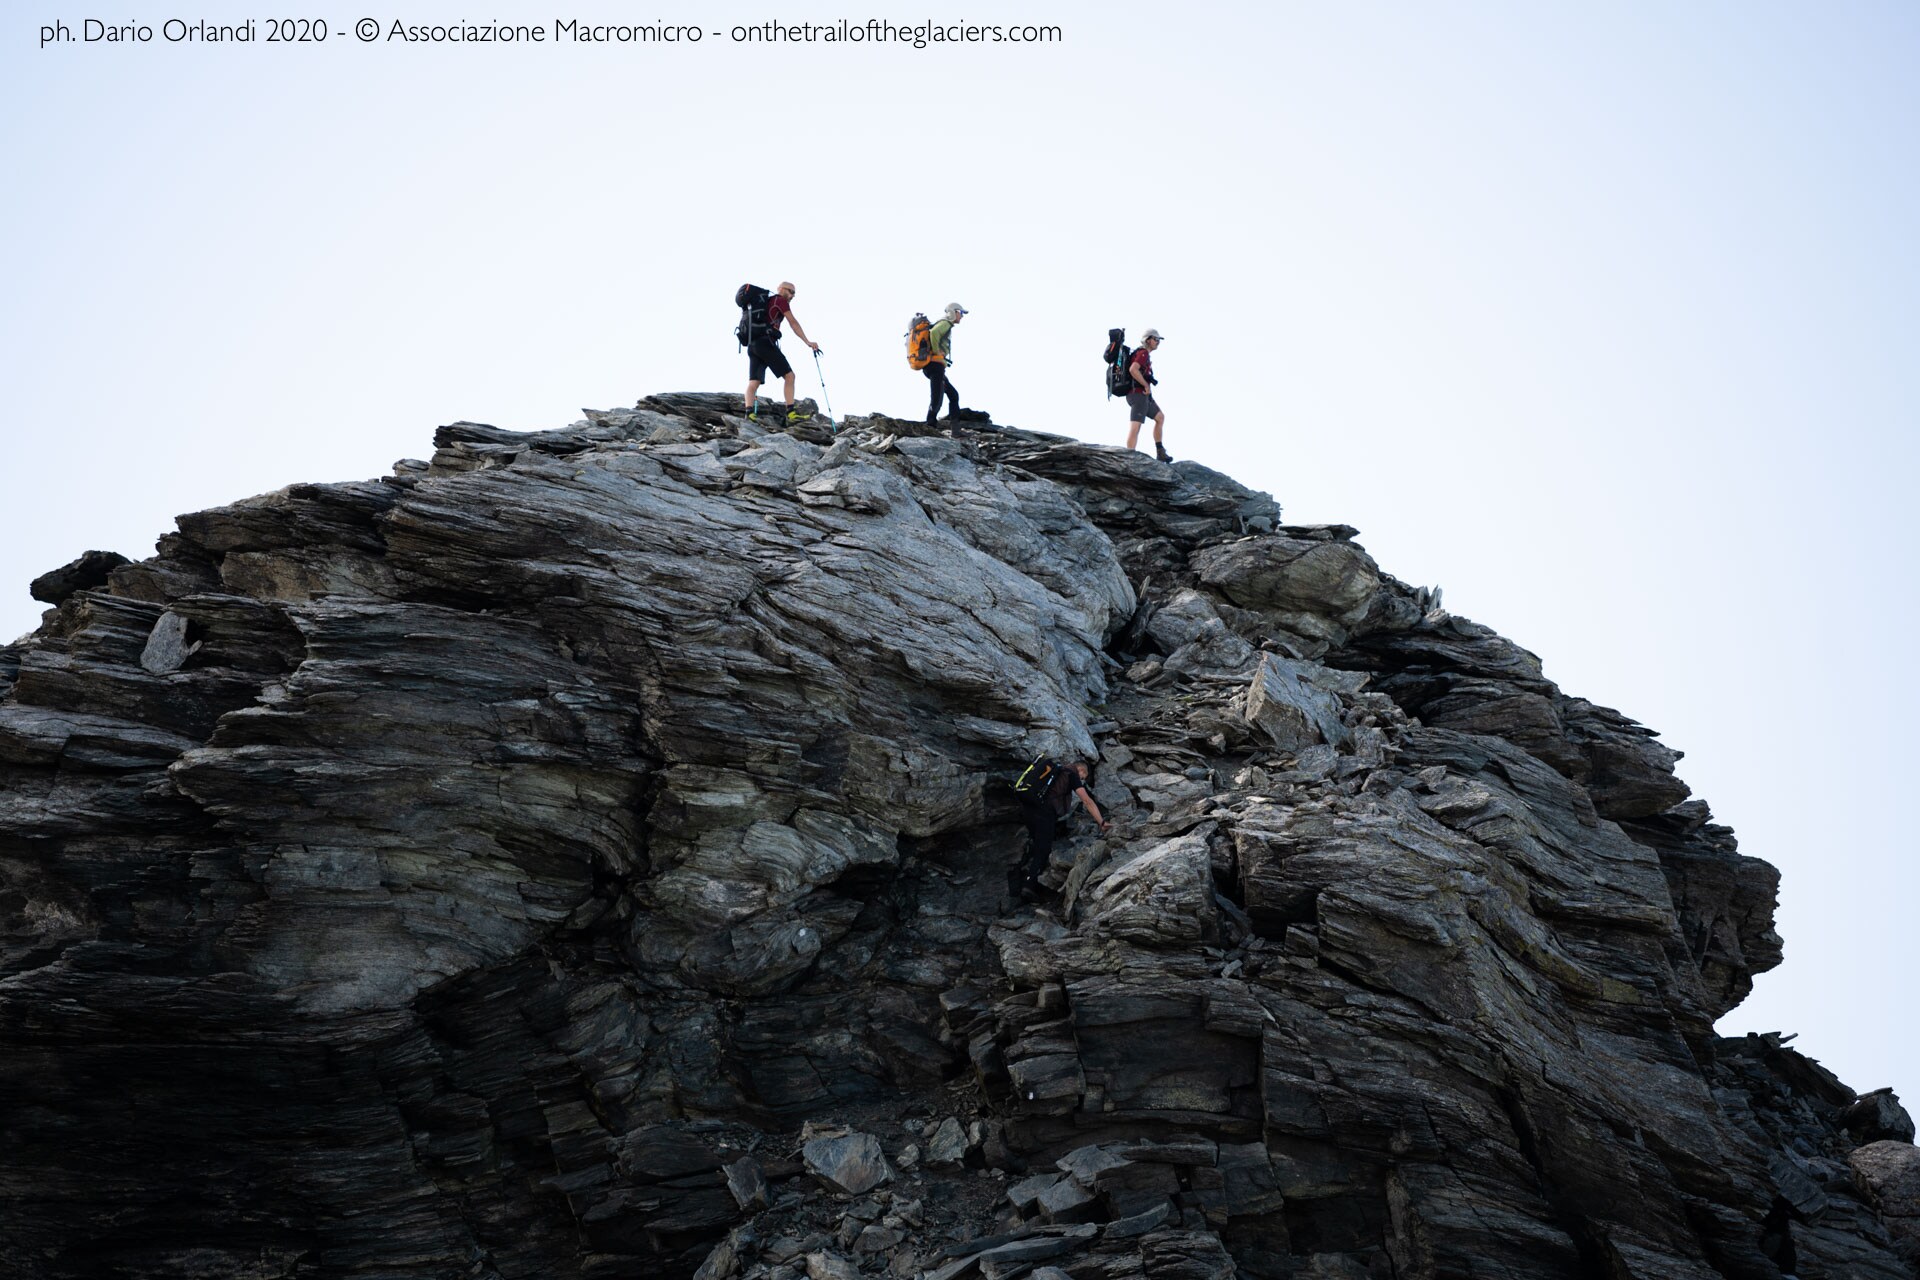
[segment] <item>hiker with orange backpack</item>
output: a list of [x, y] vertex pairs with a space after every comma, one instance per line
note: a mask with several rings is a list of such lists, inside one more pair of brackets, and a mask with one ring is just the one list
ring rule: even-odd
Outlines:
[[926, 419], [928, 424], [936, 424], [943, 394], [948, 401], [950, 418], [957, 416], [960, 410], [957, 390], [946, 376], [951, 362], [951, 330], [967, 312], [958, 302], [947, 305], [940, 321], [929, 324], [924, 314], [915, 314], [907, 334], [909, 367], [921, 370], [927, 377], [931, 386], [930, 404]]
[[794, 333], [817, 354], [821, 347], [808, 338], [790, 305], [797, 290], [791, 282], [782, 282], [772, 295], [759, 286], [742, 285], [736, 293], [735, 302], [742, 310], [742, 318], [735, 334], [749, 356], [749, 378], [745, 394], [745, 407], [748, 418], [758, 419], [757, 394], [768, 369], [783, 379], [785, 420], [794, 421], [803, 417], [794, 408], [795, 377], [791, 367], [778, 346], [782, 320], [790, 322]]

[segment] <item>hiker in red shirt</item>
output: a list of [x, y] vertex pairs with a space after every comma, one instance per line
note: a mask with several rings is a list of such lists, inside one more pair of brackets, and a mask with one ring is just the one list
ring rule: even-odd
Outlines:
[[1145, 419], [1151, 415], [1154, 424], [1153, 435], [1157, 460], [1165, 463], [1173, 461], [1162, 443], [1164, 415], [1152, 393], [1152, 387], [1158, 383], [1151, 369], [1151, 353], [1157, 350], [1163, 339], [1158, 330], [1149, 328], [1144, 335], [1141, 348], [1133, 353], [1128, 363], [1127, 372], [1130, 383], [1126, 397], [1130, 414], [1127, 448], [1136, 449], [1138, 435]]
[[766, 306], [767, 328], [755, 333], [749, 345], [749, 379], [745, 398], [748, 417], [758, 418], [757, 393], [768, 369], [782, 377], [786, 418], [791, 421], [801, 417], [794, 409], [794, 372], [778, 346], [782, 319], [790, 321], [794, 332], [812, 351], [819, 352], [819, 345], [808, 339], [790, 304], [796, 291], [792, 282], [782, 282]]

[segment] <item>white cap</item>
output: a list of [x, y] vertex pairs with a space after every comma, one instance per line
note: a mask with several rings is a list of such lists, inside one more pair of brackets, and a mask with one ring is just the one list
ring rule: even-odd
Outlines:
[[1156, 339], [1164, 341], [1164, 336], [1156, 329], [1150, 328], [1145, 331], [1142, 337], [1143, 342], [1150, 339]]
[[959, 303], [954, 302], [947, 305], [944, 313], [947, 319], [952, 320], [956, 319], [968, 313], [966, 308], [962, 307]]

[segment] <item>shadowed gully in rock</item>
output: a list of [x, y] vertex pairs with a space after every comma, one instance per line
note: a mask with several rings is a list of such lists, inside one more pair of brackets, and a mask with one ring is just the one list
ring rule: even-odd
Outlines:
[[[1711, 1028], [1781, 956], [1772, 867], [1747, 857], [1673, 772], [1679, 755], [1622, 714], [1560, 692], [1535, 656], [1382, 571], [1344, 526], [1287, 526], [1277, 502], [1203, 466], [982, 422], [749, 422], [732, 395], [668, 394], [538, 434], [458, 422], [379, 481], [300, 486], [184, 517], [143, 562], [97, 551], [36, 581], [44, 625], [0, 654], [0, 1250], [20, 1277], [561, 1277], [1395, 1280], [1914, 1280], [1920, 1242], [1913, 1122], [1888, 1091], [1858, 1095], [1777, 1036], [1717, 1039]], [[1008, 894], [1025, 833], [1007, 779], [1036, 754], [1094, 762], [1090, 787], [1114, 828], [1057, 841], [1039, 908]]]

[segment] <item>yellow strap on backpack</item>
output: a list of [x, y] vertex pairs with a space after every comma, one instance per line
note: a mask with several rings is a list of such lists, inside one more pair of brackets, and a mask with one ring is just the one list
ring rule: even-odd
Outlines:
[[1046, 790], [1055, 766], [1053, 762], [1044, 758], [1035, 759], [1016, 779], [1013, 788], [1017, 794], [1036, 796], [1044, 794]]

